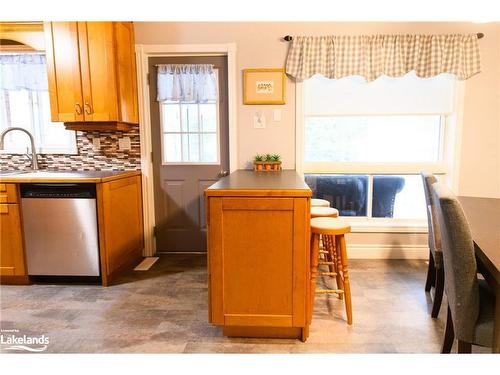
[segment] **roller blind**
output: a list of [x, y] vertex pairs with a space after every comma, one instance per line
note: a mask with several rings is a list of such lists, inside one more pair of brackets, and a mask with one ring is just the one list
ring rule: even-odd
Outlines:
[[448, 114], [453, 112], [456, 77], [450, 74], [443, 74], [429, 78], [419, 78], [412, 72], [402, 77], [391, 77], [383, 76], [368, 83], [363, 77], [357, 76], [346, 77], [339, 79], [329, 79], [320, 75], [316, 75], [304, 81], [303, 101], [304, 105], [304, 112], [305, 116], [340, 115], [417, 114]]

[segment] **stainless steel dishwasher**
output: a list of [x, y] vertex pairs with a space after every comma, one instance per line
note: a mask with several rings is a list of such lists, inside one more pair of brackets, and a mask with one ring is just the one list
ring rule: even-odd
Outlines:
[[95, 184], [49, 183], [36, 183], [34, 184], [21, 184], [21, 198], [22, 216], [28, 272], [29, 275], [73, 276], [100, 276], [96, 196]]

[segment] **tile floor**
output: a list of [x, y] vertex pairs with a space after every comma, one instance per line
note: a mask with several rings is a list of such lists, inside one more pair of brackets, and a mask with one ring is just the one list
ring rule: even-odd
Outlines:
[[[298, 340], [226, 338], [222, 336], [219, 328], [210, 326], [207, 321], [207, 303], [206, 260], [204, 255], [165, 255], [147, 272], [131, 271], [118, 280], [116, 285], [106, 288], [96, 285], [67, 285], [37, 284], [29, 286], [0, 286], [1, 329], [18, 329], [20, 334], [46, 335], [51, 340], [46, 352], [59, 353], [316, 353], [439, 353], [445, 322], [445, 307], [437, 320], [429, 318], [430, 300], [423, 290], [426, 268], [425, 262], [416, 260], [350, 260], [354, 317], [354, 325], [350, 327], [346, 325], [343, 302], [332, 296], [318, 296], [308, 341], [304, 344]], [[472, 352], [489, 352], [484, 349], [475, 347]]]

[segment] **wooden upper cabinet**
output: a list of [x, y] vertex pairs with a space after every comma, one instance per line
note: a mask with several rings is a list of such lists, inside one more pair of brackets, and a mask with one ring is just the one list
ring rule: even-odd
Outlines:
[[80, 60], [78, 44], [78, 31], [76, 22], [54, 22], [45, 24], [46, 38], [46, 51], [51, 112], [52, 121], [61, 122], [69, 122], [84, 121], [83, 108], [82, 88], [80, 69]]
[[65, 122], [66, 128], [76, 130], [128, 130], [138, 122], [137, 88], [135, 62], [133, 27], [131, 22], [47, 22], [45, 26], [47, 45], [47, 61], [52, 120]]

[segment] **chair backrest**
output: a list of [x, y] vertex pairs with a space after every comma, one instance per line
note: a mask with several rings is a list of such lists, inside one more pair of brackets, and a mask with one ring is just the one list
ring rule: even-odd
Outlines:
[[429, 248], [434, 252], [441, 251], [441, 239], [438, 221], [437, 219], [436, 206], [433, 199], [431, 188], [432, 185], [438, 181], [434, 175], [427, 172], [421, 172], [427, 208], [428, 230], [428, 240]]
[[391, 218], [393, 217], [396, 194], [402, 190], [405, 184], [405, 180], [403, 177], [395, 176], [373, 176], [373, 193], [372, 216], [375, 217], [386, 217]]
[[473, 343], [474, 335], [474, 328], [479, 314], [479, 291], [477, 275], [477, 268], [474, 251], [474, 244], [467, 220], [459, 202], [451, 191], [441, 183], [434, 183], [431, 188], [437, 211], [437, 216], [441, 233], [445, 278], [445, 290], [451, 311], [454, 327], [455, 335], [457, 339]]

